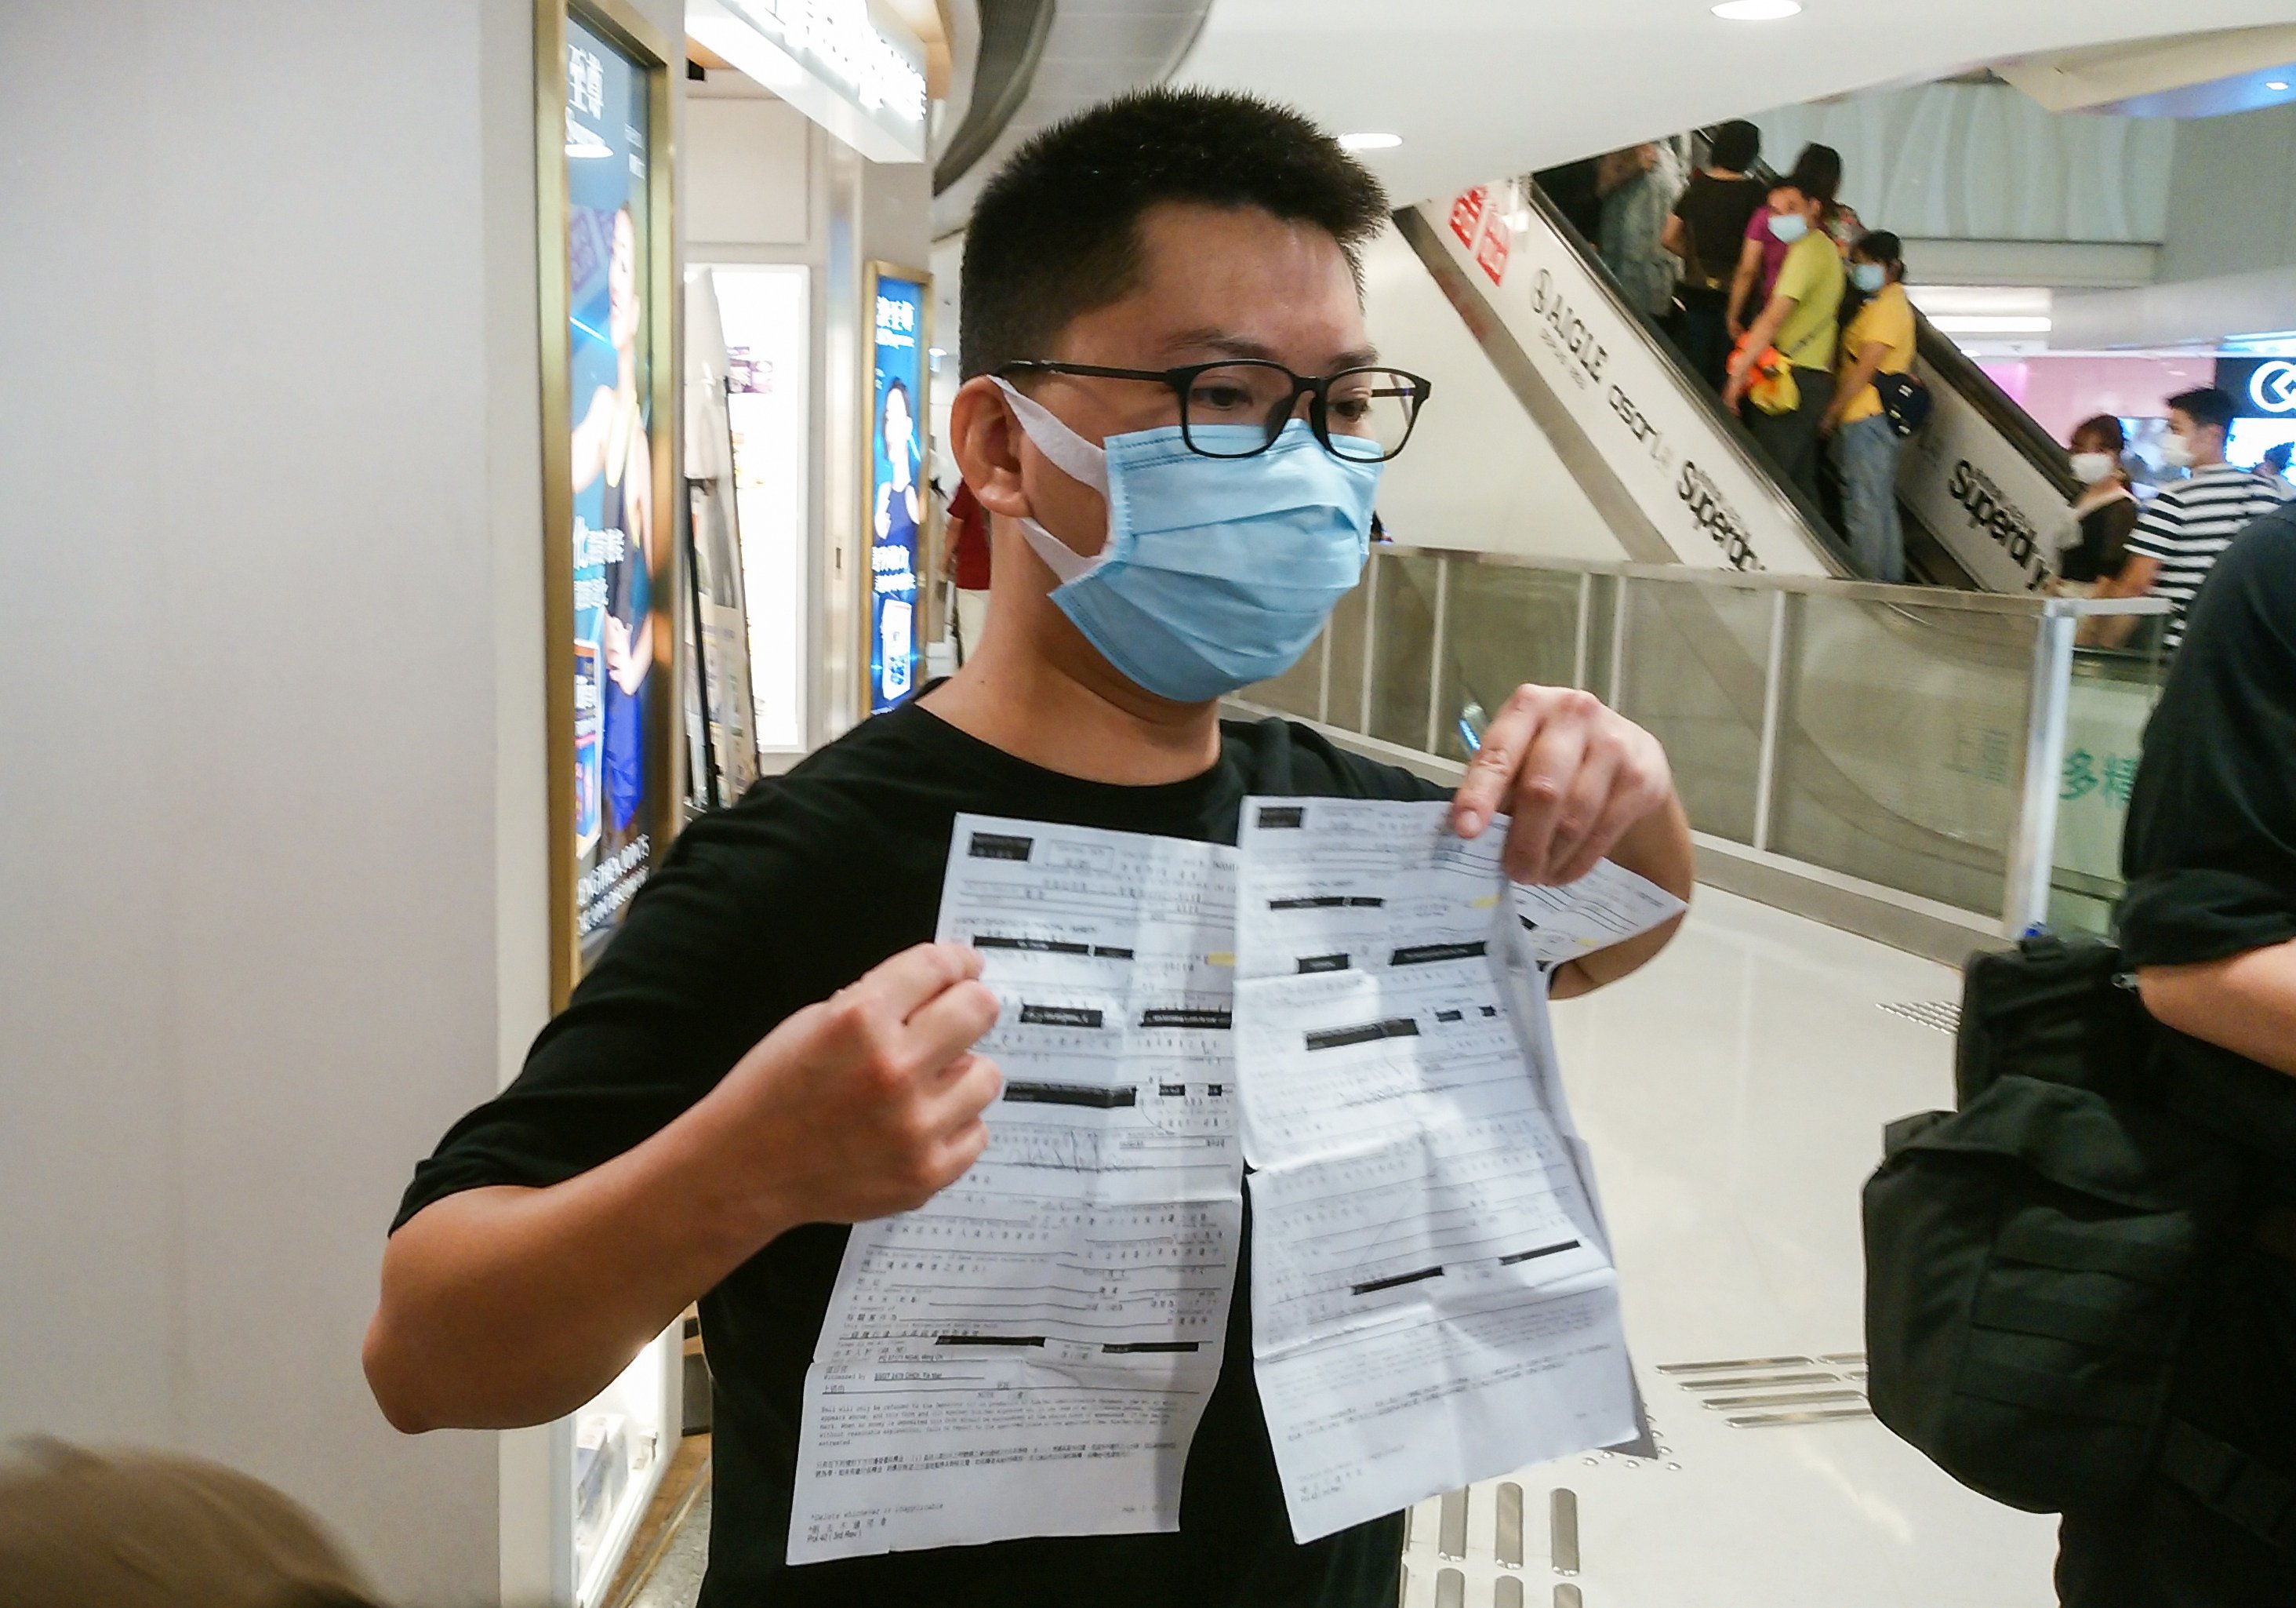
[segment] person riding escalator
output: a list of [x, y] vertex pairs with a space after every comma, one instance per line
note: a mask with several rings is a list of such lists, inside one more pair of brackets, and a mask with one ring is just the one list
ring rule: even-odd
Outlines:
[[1818, 495], [1818, 428], [1833, 403], [1839, 313], [1847, 283], [1845, 267], [1833, 240], [1822, 228], [1827, 203], [1818, 197], [1793, 192], [1788, 210], [1772, 212], [1768, 227], [1787, 250], [1772, 293], [1732, 357], [1723, 402], [1734, 409], [1751, 393], [1757, 405], [1744, 414], [1750, 431], [1782, 474], [1815, 501]]

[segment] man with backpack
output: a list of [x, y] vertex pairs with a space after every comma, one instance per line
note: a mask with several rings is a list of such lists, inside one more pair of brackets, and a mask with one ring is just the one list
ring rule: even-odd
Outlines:
[[1865, 1197], [1869, 1398], [1881, 1420], [1966, 1485], [2013, 1506], [2064, 1515], [2056, 1583], [2064, 1608], [2259, 1608], [2296, 1603], [2296, 508], [2259, 519], [2232, 543], [2193, 607], [2194, 630], [2149, 726], [2130, 806], [2118, 945], [2042, 934], [1969, 964], [1956, 1058], [1957, 1108], [1893, 1123]]
[[2234, 1608], [2296, 1603], [2296, 507], [2256, 521], [2231, 545], [2192, 608], [2192, 630], [2149, 727], [2133, 792], [2123, 857], [2128, 890], [2120, 913], [2120, 942], [2147, 1013], [2164, 1028], [2151, 1073], [2182, 1085], [2172, 1107], [2221, 1139], [2225, 1167], [2245, 1171], [2244, 1187], [2203, 1264], [2168, 1402], [2174, 1423], [2190, 1427], [2164, 1436], [2161, 1458], [2124, 1503], [2065, 1514], [2057, 1583], [2067, 1608], [2185, 1604]]

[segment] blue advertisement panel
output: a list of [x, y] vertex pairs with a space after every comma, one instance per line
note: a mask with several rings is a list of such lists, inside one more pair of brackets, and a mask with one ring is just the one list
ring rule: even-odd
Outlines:
[[921, 575], [927, 504], [923, 488], [926, 394], [924, 328], [927, 282], [880, 268], [874, 276], [871, 368], [873, 401], [870, 495], [871, 542], [866, 652], [868, 713], [882, 713], [896, 706], [917, 688], [923, 652]]
[[574, 16], [567, 23], [566, 155], [570, 291], [569, 419], [571, 423], [573, 614], [576, 922], [586, 957], [603, 942], [650, 869], [655, 826], [654, 774], [648, 755], [659, 646], [658, 602], [667, 583], [675, 515], [655, 507], [651, 407], [653, 362], [648, 306], [652, 255], [647, 182], [648, 81], [641, 66]]

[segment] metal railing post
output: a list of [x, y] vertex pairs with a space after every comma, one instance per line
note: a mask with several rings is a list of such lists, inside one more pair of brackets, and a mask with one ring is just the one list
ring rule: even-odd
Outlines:
[[1444, 645], [1447, 628], [1448, 585], [1452, 562], [1447, 556], [1436, 559], [1437, 568], [1432, 627], [1431, 639], [1426, 735], [1423, 752], [1438, 753], [1438, 736], [1441, 725]]
[[2054, 851], [2065, 744], [2073, 645], [2078, 621], [2071, 615], [2048, 612], [2038, 619], [2030, 694], [2021, 795], [2007, 870], [2003, 923], [2004, 935], [2014, 939], [2047, 919], [2054, 867]]
[[1751, 847], [1759, 851], [1767, 851], [1775, 793], [1775, 774], [1780, 731], [1787, 628], [1787, 594], [1781, 590], [1772, 592], [1759, 747], [1757, 784]]
[[1368, 734], [1372, 725], [1372, 700], [1376, 658], [1380, 576], [1385, 565], [1385, 555], [1374, 550], [1374, 560], [1370, 567], [1365, 591], [1365, 611], [1363, 637], [1363, 658], [1360, 675], [1360, 699], [1354, 729], [1360, 734]]
[[1623, 711], [1625, 652], [1628, 633], [1629, 577], [1622, 574], [1613, 577], [1614, 595], [1613, 600], [1608, 685], [1605, 690], [1606, 701], [1612, 709]]
[[1577, 611], [1574, 644], [1573, 686], [1582, 690], [1589, 690], [1588, 684], [1592, 601], [1594, 576], [1591, 571], [1580, 572], [1577, 590]]

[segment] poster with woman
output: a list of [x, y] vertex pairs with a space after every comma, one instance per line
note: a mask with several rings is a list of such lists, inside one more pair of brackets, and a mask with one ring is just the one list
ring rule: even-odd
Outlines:
[[566, 156], [568, 284], [568, 391], [572, 496], [575, 921], [585, 958], [601, 945], [649, 870], [654, 845], [657, 784], [649, 751], [662, 728], [652, 710], [657, 656], [668, 657], [658, 619], [669, 571], [675, 516], [657, 506], [653, 455], [652, 226], [648, 187], [649, 83], [644, 69], [576, 15], [567, 20]]
[[873, 401], [867, 513], [871, 546], [865, 616], [866, 623], [867, 710], [872, 715], [887, 711], [908, 697], [917, 685], [923, 651], [922, 582], [926, 513], [925, 363], [930, 276], [873, 264], [871, 367]]

